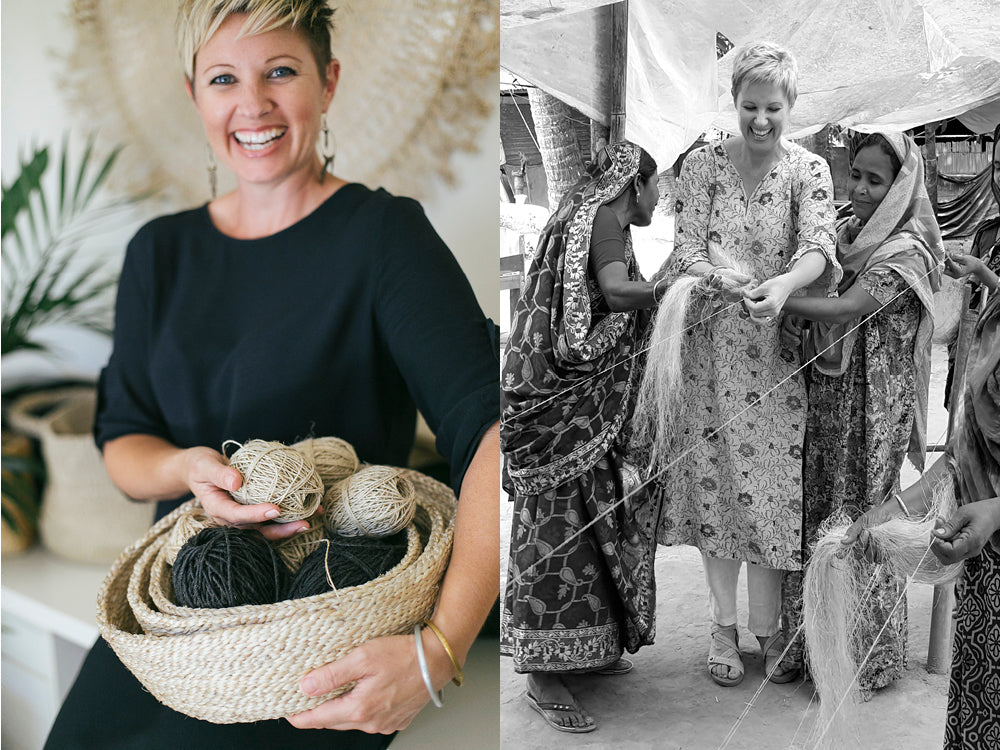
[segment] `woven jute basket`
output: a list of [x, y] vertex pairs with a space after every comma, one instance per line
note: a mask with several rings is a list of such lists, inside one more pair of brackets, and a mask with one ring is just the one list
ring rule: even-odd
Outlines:
[[114, 560], [124, 547], [149, 528], [154, 518], [155, 504], [131, 501], [115, 487], [108, 475], [91, 433], [96, 409], [96, 389], [92, 387], [73, 387], [31, 393], [19, 398], [10, 408], [8, 418], [13, 427], [40, 440], [47, 475], [40, 513], [39, 528], [43, 544], [58, 555], [83, 563], [107, 564]]
[[185, 514], [197, 511], [196, 500], [189, 501], [155, 524], [146, 535], [126, 549], [114, 563], [98, 595], [98, 625], [102, 635], [130, 671], [162, 703], [189, 716], [215, 723], [253, 722], [289, 716], [312, 708], [350, 688], [345, 685], [323, 696], [311, 697], [300, 692], [299, 681], [306, 672], [337, 659], [372, 638], [406, 633], [431, 614], [451, 552], [456, 498], [448, 487], [412, 470], [400, 470], [417, 488], [417, 513], [408, 530], [408, 550], [402, 561], [390, 571], [367, 583], [314, 596], [269, 604], [217, 609], [184, 608], [174, 604], [166, 555], [173, 525]]

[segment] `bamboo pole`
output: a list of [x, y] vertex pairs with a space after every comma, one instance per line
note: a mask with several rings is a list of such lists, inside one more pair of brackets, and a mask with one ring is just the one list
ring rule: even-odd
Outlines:
[[924, 126], [924, 140], [923, 153], [925, 173], [925, 186], [936, 216], [938, 209], [938, 163], [936, 147], [936, 123], [929, 123]]
[[[951, 616], [954, 604], [954, 584], [934, 586], [927, 661], [927, 670], [932, 673], [940, 674], [947, 673], [950, 663], [952, 637]], [[963, 313], [959, 328], [959, 340], [957, 344], [956, 361], [949, 408], [948, 437], [953, 433], [954, 417], [964, 389], [965, 363], [971, 338], [972, 327], [965, 322], [969, 304], [968, 287], [966, 287], [961, 308]], [[938, 163], [936, 145], [936, 123], [929, 123], [924, 126], [924, 137], [923, 155], [925, 171], [925, 188], [936, 216], [938, 209]]]
[[628, 0], [623, 0], [612, 5], [612, 63], [610, 113], [609, 117], [610, 135], [610, 142], [614, 143], [625, 139], [627, 44], [628, 20]]

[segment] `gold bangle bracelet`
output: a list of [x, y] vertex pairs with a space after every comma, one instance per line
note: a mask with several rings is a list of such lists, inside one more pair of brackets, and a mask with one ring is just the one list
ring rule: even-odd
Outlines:
[[423, 624], [430, 629], [436, 636], [445, 650], [453, 665], [456, 675], [451, 681], [457, 686], [461, 686], [464, 681], [464, 675], [460, 666], [450, 646], [442, 632], [429, 620], [425, 620]]

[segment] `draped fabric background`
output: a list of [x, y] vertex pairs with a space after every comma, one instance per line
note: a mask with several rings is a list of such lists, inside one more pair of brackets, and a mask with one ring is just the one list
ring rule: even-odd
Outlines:
[[[863, 131], [898, 130], [969, 113], [964, 123], [977, 132], [990, 132], [997, 121], [988, 119], [1000, 109], [1000, 7], [997, 0], [629, 0], [629, 24], [625, 137], [648, 149], [660, 165], [671, 164], [700, 133], [712, 126], [732, 132], [736, 125], [729, 82], [733, 52], [715, 62], [716, 31], [738, 46], [752, 40], [770, 40], [789, 48], [800, 65], [799, 97], [786, 135], [801, 138], [831, 122]], [[501, 62], [506, 69], [577, 107], [588, 117], [606, 122], [607, 85], [595, 68], [606, 76], [608, 65], [601, 49], [592, 54], [607, 0], [564, 0], [556, 7], [548, 0], [503, 0], [501, 10]]]
[[[332, 51], [341, 63], [341, 77], [327, 120], [336, 140], [336, 172], [341, 177], [418, 198], [432, 177], [450, 178], [449, 156], [456, 150], [478, 149], [477, 132], [496, 103], [486, 95], [483, 81], [496, 76], [499, 44], [498, 31], [499, 0], [331, 0], [336, 9]], [[77, 41], [67, 57], [63, 82], [78, 124], [99, 131], [107, 144], [127, 144], [115, 173], [122, 187], [141, 190], [157, 189], [164, 199], [185, 206], [208, 200], [205, 140], [199, 119], [184, 90], [182, 66], [176, 48], [174, 30], [177, 0], [73, 0], [71, 14]], [[234, 184], [220, 167], [220, 192]]]

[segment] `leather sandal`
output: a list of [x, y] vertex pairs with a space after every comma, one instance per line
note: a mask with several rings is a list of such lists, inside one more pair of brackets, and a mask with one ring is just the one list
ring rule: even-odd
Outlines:
[[[707, 663], [710, 677], [719, 685], [725, 687], [733, 687], [740, 684], [743, 680], [745, 675], [745, 670], [738, 644], [738, 631], [733, 639], [724, 632], [729, 629], [713, 625], [711, 633], [711, 643]], [[730, 670], [730, 676], [724, 677], [717, 675], [712, 669], [716, 665], [727, 666]]]
[[[570, 733], [586, 733], [594, 731], [597, 725], [575, 699], [573, 703], [569, 704], [546, 702], [541, 702], [530, 692], [526, 692], [525, 696], [528, 702], [543, 718], [550, 726], [559, 731]], [[583, 717], [586, 722], [583, 726], [567, 726], [556, 722], [556, 715], [563, 714], [576, 713]]]
[[787, 650], [782, 631], [778, 632], [768, 637], [763, 645], [762, 650], [767, 678], [773, 683], [782, 684], [790, 682], [798, 678], [801, 673], [801, 666], [788, 658], [782, 658]]
[[601, 675], [614, 676], [627, 674], [633, 670], [634, 666], [633, 662], [629, 659], [625, 657], [620, 657], [617, 661], [604, 667], [593, 670], [593, 674]]

